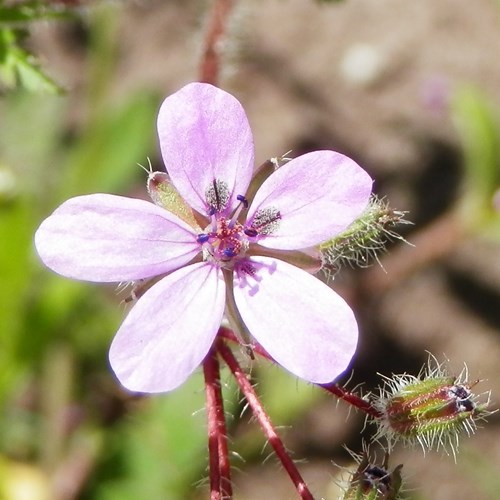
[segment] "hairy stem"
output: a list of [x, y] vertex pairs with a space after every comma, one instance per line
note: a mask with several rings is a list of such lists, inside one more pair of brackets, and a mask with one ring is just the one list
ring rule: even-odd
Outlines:
[[227, 443], [227, 433], [224, 412], [223, 401], [220, 383], [220, 370], [219, 363], [216, 352], [211, 350], [205, 359], [203, 366], [205, 381], [206, 403], [208, 429], [209, 469], [211, 500], [227, 500], [232, 498], [232, 488], [230, 474], [230, 466]]
[[370, 402], [353, 393], [347, 391], [343, 388], [335, 383], [330, 384], [323, 384], [325, 385], [315, 384], [322, 388], [349, 404], [371, 416], [375, 418], [380, 418], [382, 415], [377, 409], [372, 406]]
[[314, 499], [305, 482], [285, 448], [283, 443], [274, 428], [269, 417], [265, 411], [250, 382], [231, 351], [221, 338], [217, 343], [217, 348], [220, 354], [232, 372], [241, 390], [249, 404], [256, 419], [259, 423], [265, 435], [295, 486], [298, 493], [302, 499], [307, 500], [315, 500]]
[[[340, 386], [334, 383], [330, 384], [315, 384], [334, 395], [340, 399], [371, 416], [375, 418], [380, 418], [381, 416], [380, 412], [371, 405], [372, 404], [359, 396], [346, 390]], [[232, 330], [225, 327], [221, 327], [218, 334], [220, 338], [224, 338], [239, 343], [241, 343]], [[268, 353], [259, 345], [252, 346], [252, 351], [261, 356], [273, 362], [275, 362]]]

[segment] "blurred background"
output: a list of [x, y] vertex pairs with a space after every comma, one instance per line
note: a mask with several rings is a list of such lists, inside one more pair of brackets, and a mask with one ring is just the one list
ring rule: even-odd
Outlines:
[[[207, 461], [203, 382], [199, 373], [172, 394], [143, 398], [123, 391], [108, 368], [107, 348], [127, 309], [115, 287], [70, 281], [46, 270], [35, 254], [32, 235], [41, 221], [66, 198], [97, 191], [146, 198], [145, 174], [136, 163], [162, 170], [155, 130], [156, 113], [163, 98], [197, 78], [212, 1], [187, 0], [84, 1], [44, 2], [46, 14], [13, 17], [7, 7], [15, 2], [0, 2], [0, 381], [0, 500], [53, 500], [207, 499]], [[354, 308], [362, 329], [359, 350], [352, 363], [351, 388], [361, 383], [364, 394], [382, 384], [379, 374], [418, 373], [430, 351], [457, 376], [466, 362], [477, 393], [492, 390], [493, 410], [500, 393], [500, 195], [496, 192], [500, 184], [500, 2], [492, 0], [346, 0], [342, 1], [236, 0], [220, 48], [222, 59], [220, 86], [235, 95], [244, 105], [254, 132], [257, 164], [291, 150], [294, 156], [316, 149], [334, 149], [352, 157], [375, 178], [374, 190], [414, 223], [399, 228], [412, 247], [396, 240], [379, 264], [367, 269], [344, 270], [332, 284]], [[318, 389], [302, 382], [261, 360], [251, 366], [259, 393], [287, 445], [316, 498], [337, 499], [339, 478], [353, 462], [342, 445], [361, 452], [364, 417]], [[402, 463], [408, 498], [417, 500], [448, 499], [500, 499], [500, 439], [498, 414], [471, 437], [462, 439], [457, 461], [440, 453], [396, 447], [390, 464]], [[265, 442], [227, 372], [223, 373], [236, 499], [295, 499], [296, 493]], [[35, 54], [40, 67], [34, 66], [29, 54]]]

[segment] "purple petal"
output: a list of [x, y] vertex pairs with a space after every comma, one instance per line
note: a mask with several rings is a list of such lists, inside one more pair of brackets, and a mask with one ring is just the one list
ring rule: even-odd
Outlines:
[[253, 257], [248, 262], [256, 271], [255, 279], [241, 274], [235, 281], [234, 293], [237, 306], [243, 320], [252, 335], [278, 363], [297, 376], [314, 383], [329, 383], [346, 370], [355, 352], [358, 335], [358, 328], [353, 312], [343, 299], [326, 285], [306, 272], [280, 260], [264, 257]]
[[190, 262], [199, 252], [199, 245], [196, 241], [196, 235], [191, 227], [169, 212], [146, 201], [104, 194], [95, 194], [70, 199], [57, 208], [41, 225], [35, 235], [35, 244], [42, 261], [51, 269], [60, 274], [72, 278], [100, 282], [118, 282], [147, 278], [168, 272]]
[[254, 215], [270, 210], [274, 213], [279, 212], [280, 216], [277, 226], [268, 236], [264, 236], [259, 242], [262, 246], [278, 249], [300, 249], [316, 245], [327, 240], [347, 228], [364, 210], [369, 200], [372, 187], [372, 180], [366, 172], [351, 159], [341, 154], [331, 151], [317, 151], [300, 156], [281, 167], [266, 180], [256, 194], [248, 213], [248, 221], [251, 225]]
[[112, 343], [109, 354], [111, 366], [120, 382], [129, 390], [141, 392], [166, 392], [174, 389], [183, 383], [201, 363], [211, 347], [221, 322], [225, 301], [225, 284], [217, 268], [207, 263], [197, 263], [178, 270], [161, 280], [142, 296], [122, 324]]
[[253, 171], [254, 153], [252, 133], [245, 113], [240, 103], [230, 94], [211, 85], [202, 83], [192, 83], [165, 99], [159, 112], [158, 121], [158, 129], [161, 151], [166, 168], [177, 190], [192, 207], [202, 214], [206, 214], [209, 207], [206, 200], [206, 192], [213, 184], [214, 180], [224, 182], [230, 196], [227, 207], [231, 209], [235, 204], [236, 196], [245, 194]]

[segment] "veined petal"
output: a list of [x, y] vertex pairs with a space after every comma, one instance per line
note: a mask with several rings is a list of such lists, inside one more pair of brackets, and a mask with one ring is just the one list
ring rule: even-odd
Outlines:
[[158, 130], [160, 145], [164, 163], [174, 185], [186, 201], [201, 214], [206, 215], [209, 206], [206, 199], [207, 190], [213, 188], [214, 181], [221, 182], [226, 187], [229, 198], [227, 202], [227, 211], [235, 207], [236, 196], [245, 194], [253, 171], [254, 153], [252, 133], [245, 113], [239, 101], [228, 93], [211, 85], [203, 83], [191, 83], [165, 99], [160, 109], [158, 119]]
[[234, 291], [235, 301], [242, 319], [252, 335], [278, 363], [297, 376], [314, 383], [329, 383], [346, 370], [356, 349], [358, 334], [358, 328], [353, 312], [343, 299], [326, 285], [306, 272], [282, 261], [268, 257], [253, 257], [246, 263], [256, 271], [254, 277], [240, 271], [235, 282]]
[[200, 251], [194, 231], [190, 226], [171, 213], [146, 201], [105, 194], [94, 194], [70, 199], [57, 208], [41, 225], [35, 235], [35, 244], [42, 261], [51, 269], [59, 274], [72, 278], [100, 282], [115, 282], [135, 280], [159, 275], [177, 268], [191, 261]]
[[201, 363], [211, 347], [221, 322], [225, 301], [225, 284], [217, 268], [207, 263], [197, 263], [178, 270], [162, 279], [142, 296], [126, 318], [117, 333], [110, 348], [109, 357], [112, 368], [122, 385], [132, 391], [155, 393], [170, 391], [182, 384]]
[[280, 215], [276, 227], [259, 241], [262, 246], [278, 249], [298, 249], [310, 247], [323, 242], [347, 228], [363, 211], [368, 203], [372, 187], [372, 180], [366, 172], [350, 158], [332, 151], [316, 151], [299, 157], [282, 166], [265, 181], [256, 194], [249, 211], [247, 220], [250, 225], [257, 214], [268, 211]]

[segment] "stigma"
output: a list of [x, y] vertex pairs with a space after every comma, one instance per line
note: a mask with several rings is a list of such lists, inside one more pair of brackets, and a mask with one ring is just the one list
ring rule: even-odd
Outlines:
[[204, 260], [209, 260], [227, 267], [231, 263], [244, 256], [250, 244], [250, 239], [245, 232], [244, 226], [240, 223], [225, 217], [219, 217], [215, 222], [215, 229], [213, 223], [208, 226], [211, 230], [197, 235], [197, 240], [202, 246]]
[[248, 208], [248, 200], [242, 195], [237, 195], [238, 204], [233, 213], [230, 217], [223, 215], [220, 210], [221, 206], [220, 201], [223, 197], [220, 192], [219, 184], [215, 182], [211, 185], [212, 191], [207, 198], [209, 205], [207, 214], [210, 218], [210, 223], [203, 233], [197, 235], [197, 241], [202, 247], [204, 261], [211, 261], [224, 267], [234, 267], [234, 263], [244, 256], [252, 240], [257, 236], [257, 232], [249, 231], [238, 219], [242, 211]]
[[236, 195], [237, 205], [230, 215], [228, 209], [230, 197], [230, 191], [226, 183], [218, 179], [214, 179], [209, 185], [205, 193], [205, 198], [207, 205], [207, 216], [210, 222], [203, 232], [197, 235], [196, 240], [201, 246], [204, 261], [210, 261], [225, 268], [234, 269], [235, 264], [242, 261], [251, 243], [257, 243], [260, 238], [268, 236], [278, 229], [281, 218], [280, 210], [272, 206], [257, 210], [250, 220], [242, 224], [242, 213], [248, 209], [249, 205], [248, 199], [243, 195]]

